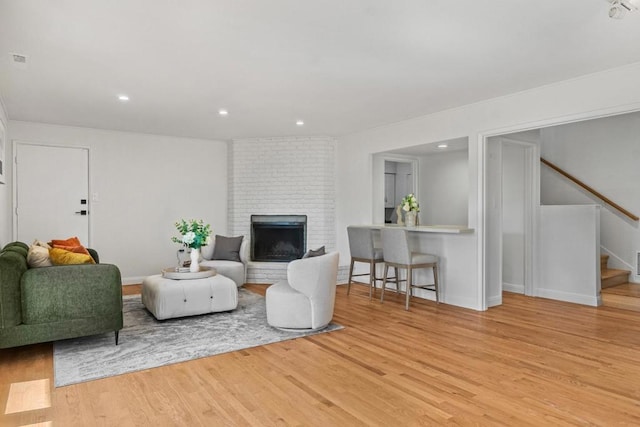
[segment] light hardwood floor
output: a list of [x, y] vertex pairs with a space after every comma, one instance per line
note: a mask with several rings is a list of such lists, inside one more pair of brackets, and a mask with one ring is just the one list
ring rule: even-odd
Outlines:
[[[346, 326], [342, 330], [56, 389], [52, 387], [52, 348], [50, 343], [0, 351], [0, 416], [0, 426], [14, 426], [31, 424], [61, 426], [163, 426], [274, 425], [337, 426], [368, 425], [507, 425], [511, 426], [570, 425], [640, 425], [640, 318], [637, 313], [611, 308], [595, 308], [505, 293], [504, 304], [484, 313], [413, 299], [410, 313], [403, 310], [403, 299], [390, 292], [384, 303], [369, 301], [367, 287], [353, 285], [351, 296], [346, 296], [346, 286], [338, 289], [334, 321]], [[11, 406], [24, 412], [5, 413], [10, 387], [12, 396]], [[37, 393], [50, 392], [50, 406], [39, 409], [35, 406], [49, 403]], [[264, 294], [265, 286], [246, 285], [250, 290]]]

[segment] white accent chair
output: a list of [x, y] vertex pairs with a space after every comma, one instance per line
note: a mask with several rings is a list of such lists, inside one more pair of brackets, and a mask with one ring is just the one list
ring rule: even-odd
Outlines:
[[279, 329], [292, 330], [319, 330], [325, 328], [330, 322], [333, 316], [335, 300], [339, 254], [335, 251], [324, 255], [296, 260], [289, 263], [287, 269], [287, 280], [273, 284], [266, 290], [266, 308], [268, 324]]
[[233, 280], [238, 288], [244, 285], [246, 281], [246, 273], [249, 256], [249, 250], [248, 241], [245, 235], [242, 241], [239, 252], [241, 262], [226, 260], [213, 260], [211, 259], [214, 253], [215, 245], [215, 239], [213, 239], [212, 243], [209, 245], [201, 247], [201, 255], [203, 260], [200, 263], [201, 266], [216, 268], [217, 273], [227, 277]]

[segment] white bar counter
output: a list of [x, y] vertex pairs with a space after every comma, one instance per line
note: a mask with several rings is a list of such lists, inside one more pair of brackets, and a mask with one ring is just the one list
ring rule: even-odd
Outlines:
[[370, 225], [354, 225], [354, 227], [365, 228], [377, 230], [384, 228], [398, 228], [405, 229], [410, 232], [433, 233], [462, 234], [469, 233], [473, 233], [475, 229], [467, 228], [466, 226], [454, 225], [422, 225], [410, 227], [396, 224], [374, 224]]
[[[406, 229], [409, 233], [410, 246], [413, 251], [432, 254], [439, 257], [439, 282], [441, 302], [467, 308], [478, 309], [477, 274], [477, 234], [474, 229], [459, 225], [423, 225], [410, 227], [394, 224], [360, 224], [352, 226], [375, 230], [374, 235], [374, 243], [376, 247], [382, 247], [379, 231], [385, 228], [399, 228]], [[414, 280], [418, 283], [433, 283], [431, 270], [419, 270], [414, 272]], [[414, 289], [414, 296], [431, 300], [435, 300], [435, 293], [421, 289]], [[382, 277], [383, 267], [378, 265], [378, 276]], [[391, 292], [388, 297], [393, 298], [395, 293]], [[379, 297], [379, 291], [375, 295]]]

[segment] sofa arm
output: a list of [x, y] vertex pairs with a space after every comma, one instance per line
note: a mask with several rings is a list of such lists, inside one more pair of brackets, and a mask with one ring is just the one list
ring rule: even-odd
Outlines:
[[96, 265], [75, 265], [48, 267], [30, 269], [23, 274], [21, 281], [22, 303], [22, 319], [24, 324], [43, 323], [73, 319], [109, 316], [122, 311], [122, 283], [119, 269], [115, 265], [105, 264]]

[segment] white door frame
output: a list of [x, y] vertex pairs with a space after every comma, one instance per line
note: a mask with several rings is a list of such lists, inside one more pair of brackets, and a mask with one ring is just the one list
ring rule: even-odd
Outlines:
[[[496, 188], [492, 188], [487, 175], [489, 168], [489, 150], [490, 144], [499, 144], [498, 154], [502, 152], [503, 142], [519, 145], [525, 148], [525, 169], [524, 220], [524, 271], [524, 294], [530, 296], [534, 295], [537, 281], [539, 209], [539, 144], [515, 140], [498, 136], [493, 136], [491, 141], [485, 136], [483, 147], [483, 192], [484, 196], [483, 205], [483, 216], [482, 220], [484, 233], [482, 240], [483, 264], [483, 279], [482, 306], [483, 310], [502, 303], [502, 289], [503, 245], [502, 241], [503, 225], [502, 208], [496, 209], [489, 204], [498, 202], [502, 205], [502, 186], [501, 182]], [[502, 178], [503, 159], [500, 154], [497, 163], [500, 170], [500, 182]], [[495, 220], [493, 228], [489, 224], [491, 220]], [[491, 217], [486, 212], [494, 212]], [[489, 249], [490, 241], [494, 245]]]
[[[525, 164], [524, 177], [525, 181], [524, 210], [524, 294], [528, 296], [534, 296], [534, 290], [535, 266], [538, 241], [537, 237], [539, 224], [538, 206], [540, 205], [540, 150], [538, 144], [524, 141], [501, 137], [502, 143], [507, 143], [522, 146], [525, 150]], [[501, 243], [500, 266], [502, 269], [503, 256]], [[502, 291], [502, 282], [500, 285]]]
[[[68, 149], [82, 149], [87, 151], [87, 209], [89, 212], [87, 219], [88, 223], [87, 226], [88, 228], [87, 233], [88, 239], [85, 246], [91, 246], [92, 236], [91, 194], [91, 152], [89, 147], [83, 146], [70, 146], [38, 142], [33, 142], [14, 140], [12, 142], [12, 194], [12, 231], [13, 241], [17, 240], [18, 231], [17, 198], [18, 183], [17, 182], [17, 149], [18, 145], [27, 145], [49, 147]], [[30, 244], [29, 241], [24, 243]]]

